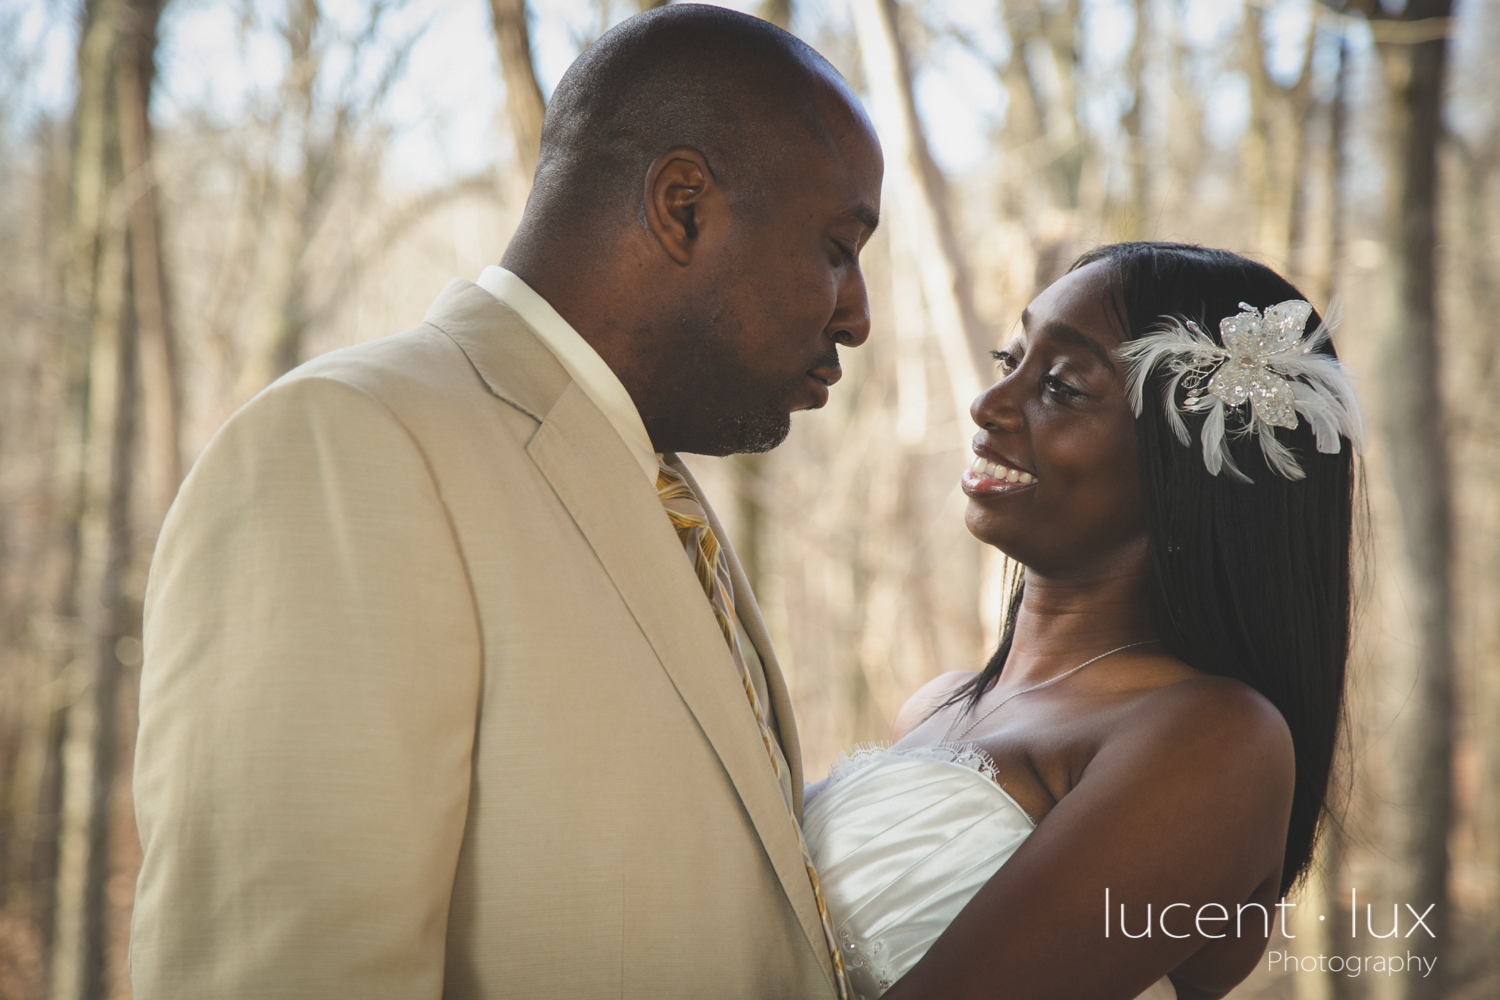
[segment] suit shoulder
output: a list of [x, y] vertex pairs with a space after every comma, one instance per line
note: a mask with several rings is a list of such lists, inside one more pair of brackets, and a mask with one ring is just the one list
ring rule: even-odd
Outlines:
[[466, 390], [484, 393], [484, 385], [465, 354], [453, 340], [431, 324], [424, 323], [412, 330], [334, 350], [306, 362], [273, 384], [272, 388], [309, 380], [321, 380], [340, 383], [359, 390], [388, 405], [404, 395], [426, 391], [446, 395], [461, 394]]

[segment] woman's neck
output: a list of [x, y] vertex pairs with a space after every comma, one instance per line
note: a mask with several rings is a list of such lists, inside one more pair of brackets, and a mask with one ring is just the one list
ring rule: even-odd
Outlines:
[[1121, 646], [1157, 638], [1149, 609], [1143, 563], [1102, 569], [1086, 575], [1063, 578], [1027, 571], [1023, 601], [1018, 616], [1005, 671], [1007, 683], [1028, 684], [1043, 681], [1090, 658]]

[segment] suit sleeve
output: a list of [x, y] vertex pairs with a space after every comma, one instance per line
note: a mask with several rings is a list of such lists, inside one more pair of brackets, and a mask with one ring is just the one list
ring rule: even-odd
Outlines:
[[148, 583], [140, 723], [134, 791], [144, 857], [133, 916], [131, 974], [137, 1000], [272, 998], [440, 998], [449, 901], [467, 813], [480, 678], [481, 644], [471, 588], [444, 505], [418, 445], [386, 408], [359, 388], [326, 378], [300, 378], [274, 385], [233, 418], [203, 453], [165, 524]]

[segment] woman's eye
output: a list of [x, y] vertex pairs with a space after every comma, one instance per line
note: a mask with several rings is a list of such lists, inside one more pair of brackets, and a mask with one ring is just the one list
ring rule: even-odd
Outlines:
[[1084, 395], [1079, 390], [1075, 389], [1058, 377], [1052, 375], [1048, 375], [1043, 377], [1043, 386], [1053, 395], [1065, 398], [1074, 398]]
[[1018, 366], [1018, 361], [1009, 351], [990, 351], [991, 356], [995, 361], [1001, 372], [1008, 374], [1014, 371]]

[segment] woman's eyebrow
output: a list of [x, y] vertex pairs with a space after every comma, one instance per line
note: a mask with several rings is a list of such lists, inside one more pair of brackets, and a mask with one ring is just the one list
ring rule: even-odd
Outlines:
[[[1054, 320], [1045, 324], [1040, 332], [1052, 336], [1076, 347], [1081, 347], [1090, 353], [1113, 375], [1116, 371], [1115, 364], [1109, 352], [1100, 345], [1097, 341], [1070, 325], [1060, 321]], [[1023, 329], [1029, 329], [1032, 318], [1028, 307], [1021, 313], [1021, 322]]]
[[1048, 324], [1045, 331], [1063, 341], [1085, 349], [1091, 354], [1111, 373], [1115, 373], [1115, 364], [1108, 351], [1095, 340], [1072, 326], [1058, 322]]
[[1061, 341], [1068, 345], [1084, 349], [1090, 354], [1108, 371], [1113, 375], [1116, 371], [1116, 366], [1108, 351], [1094, 339], [1071, 325], [1058, 321], [1053, 321], [1046, 324], [1040, 332], [1045, 335]]

